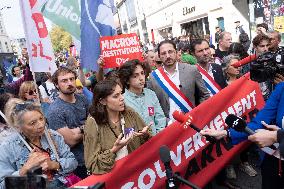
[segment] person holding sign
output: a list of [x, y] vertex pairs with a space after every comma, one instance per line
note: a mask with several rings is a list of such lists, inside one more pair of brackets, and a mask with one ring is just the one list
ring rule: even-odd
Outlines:
[[[247, 139], [257, 143], [262, 147], [270, 144], [264, 141], [270, 136], [266, 134], [264, 135], [263, 129], [274, 130], [283, 129], [284, 125], [283, 116], [284, 118], [284, 82], [280, 82], [276, 87], [267, 101], [263, 109], [257, 113], [256, 117], [248, 124], [248, 128], [258, 133], [251, 135], [248, 138], [248, 134], [242, 132], [238, 132], [232, 129], [229, 129], [229, 132], [224, 130], [205, 129], [200, 132], [203, 135], [209, 135], [214, 137], [218, 139], [229, 136], [232, 140], [232, 144], [237, 144]], [[272, 188], [275, 189], [279, 189], [284, 187], [284, 181], [282, 173], [284, 169], [284, 162], [269, 154], [265, 154], [265, 156], [261, 166], [262, 184], [262, 189], [268, 189]], [[275, 137], [271, 137], [271, 143], [275, 142]], [[270, 124], [276, 121], [276, 126]]]
[[126, 105], [130, 106], [132, 108], [139, 114], [146, 124], [154, 123], [151, 128], [152, 132], [152, 135], [155, 135], [166, 127], [166, 118], [156, 95], [152, 90], [145, 88], [145, 67], [140, 61], [136, 59], [137, 60], [132, 60], [128, 61], [121, 66], [118, 71], [119, 78], [125, 90], [124, 96]]
[[148, 140], [151, 136], [148, 131], [151, 125], [150, 123], [147, 127], [138, 114], [132, 109], [126, 106], [125, 105], [121, 86], [114, 80], [107, 80], [100, 81], [96, 86], [95, 85], [93, 102], [89, 110], [90, 114], [87, 119], [84, 131], [83, 144], [84, 142], [84, 156], [87, 169], [93, 174], [104, 174], [111, 171], [114, 166], [116, 161], [126, 156]]
[[158, 98], [162, 108], [167, 118], [173, 120], [172, 113], [176, 110], [181, 110], [186, 113], [195, 107], [198, 103], [204, 101], [210, 97], [208, 90], [207, 90], [203, 81], [201, 75], [196, 66], [181, 63], [177, 62], [177, 56], [176, 45], [173, 41], [165, 40], [160, 43], [158, 47], [158, 53], [160, 58], [164, 65], [158, 69], [154, 70], [151, 75], [148, 84], [148, 88], [154, 91]]

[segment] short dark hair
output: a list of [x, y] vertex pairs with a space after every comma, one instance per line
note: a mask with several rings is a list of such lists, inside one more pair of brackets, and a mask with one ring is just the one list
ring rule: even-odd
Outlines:
[[261, 24], [257, 24], [256, 27], [259, 28], [257, 27], [262, 27], [266, 29], [267, 32], [268, 28], [268, 25], [265, 23], [259, 23]]
[[255, 47], [257, 47], [263, 40], [267, 40], [269, 43], [271, 41], [269, 37], [268, 36], [263, 34], [260, 34], [258, 35], [254, 38], [252, 42]]
[[204, 39], [199, 38], [199, 39], [192, 40], [190, 44], [190, 52], [193, 53], [195, 52], [195, 48], [197, 44], [198, 45], [203, 44], [201, 43], [205, 41], [208, 45], [209, 45], [208, 41]]
[[163, 41], [158, 44], [158, 49], [157, 47], [158, 51], [158, 55], [160, 55], [160, 47], [164, 44], [170, 44], [175, 48], [173, 49], [177, 50], [176, 47], [176, 43], [172, 40], [165, 40]]
[[12, 67], [11, 72], [14, 77], [16, 76], [15, 73], [14, 69], [20, 66], [16, 65]]
[[133, 74], [137, 66], [140, 65], [143, 69], [145, 73], [145, 68], [144, 64], [139, 61], [139, 60], [136, 59], [125, 62], [121, 67], [120, 67], [118, 71], [118, 75], [120, 79], [121, 83], [123, 87], [128, 89], [129, 87], [129, 82], [130, 78]]
[[61, 67], [52, 75], [52, 79], [51, 77], [53, 83], [56, 85], [58, 85], [58, 77], [60, 74], [64, 74], [64, 75], [68, 73], [70, 73], [74, 74], [76, 80], [77, 77], [76, 72], [66, 67]]
[[120, 84], [119, 83], [112, 79], [109, 79], [101, 81], [95, 85], [93, 93], [94, 94], [93, 99], [92, 105], [90, 107], [89, 112], [90, 114], [95, 120], [98, 125], [102, 124], [106, 124], [109, 123], [108, 117], [108, 113], [106, 108], [100, 101], [110, 95], [114, 92], [116, 86]]
[[234, 54], [239, 56], [242, 59], [248, 56], [249, 56], [249, 55], [242, 44], [240, 43], [235, 42], [231, 44], [228, 51], [228, 55]]

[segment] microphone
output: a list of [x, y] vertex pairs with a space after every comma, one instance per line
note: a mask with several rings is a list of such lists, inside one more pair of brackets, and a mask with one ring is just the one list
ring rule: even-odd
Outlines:
[[229, 127], [230, 127], [239, 132], [245, 132], [250, 135], [256, 134], [254, 133], [256, 132], [247, 127], [247, 123], [241, 118], [233, 114], [230, 114], [226, 117], [225, 122]]
[[167, 181], [166, 179], [167, 188], [176, 188], [176, 184], [175, 183], [173, 171], [170, 165], [171, 158], [170, 157], [170, 152], [169, 148], [165, 145], [161, 146], [159, 151], [161, 160], [164, 164], [164, 168], [165, 166]]
[[[229, 127], [234, 129], [235, 130], [239, 132], [244, 132], [250, 135], [252, 135], [256, 133], [256, 132], [247, 127], [247, 123], [241, 118], [233, 114], [230, 114], [226, 117], [225, 122]], [[274, 150], [277, 150], [276, 146], [272, 145], [269, 147]]]
[[[190, 118], [188, 117], [180, 111], [177, 111], [177, 110], [172, 113], [174, 114], [172, 114], [174, 119], [181, 123], [187, 122], [186, 121]], [[204, 135], [204, 136], [208, 142], [209, 141], [211, 143], [215, 143], [216, 141], [217, 140], [213, 137], [208, 135]], [[196, 132], [200, 132], [202, 130], [200, 129], [191, 123], [190, 125], [189, 123], [189, 127], [190, 127], [196, 131]]]
[[255, 60], [256, 60], [256, 56], [257, 55], [253, 54], [251, 55], [250, 55], [245, 58], [244, 58], [237, 62], [232, 64], [231, 66], [235, 67], [236, 68], [240, 67], [249, 63]]

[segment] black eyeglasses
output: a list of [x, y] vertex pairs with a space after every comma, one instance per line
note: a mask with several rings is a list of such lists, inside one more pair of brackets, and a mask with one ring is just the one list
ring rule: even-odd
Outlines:
[[25, 93], [29, 93], [27, 94], [31, 95], [37, 94], [37, 91], [35, 90], [31, 90]]

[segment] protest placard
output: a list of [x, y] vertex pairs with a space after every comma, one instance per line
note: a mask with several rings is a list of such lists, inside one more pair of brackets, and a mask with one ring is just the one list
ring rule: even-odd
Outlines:
[[105, 67], [103, 68], [111, 68], [118, 67], [124, 63], [129, 60], [136, 59], [143, 61], [142, 54], [142, 50], [140, 46], [139, 38], [136, 34], [132, 33], [133, 34], [124, 34], [115, 36], [111, 36], [101, 37], [100, 40], [101, 49], [101, 53], [104, 57], [105, 63]]
[[30, 62], [29, 63], [32, 72], [50, 72], [52, 73], [56, 71], [57, 67], [55, 63], [55, 59], [51, 42], [45, 22], [42, 14], [40, 11], [40, 7], [47, 1], [28, 0], [30, 1], [20, 1], [21, 8], [22, 12], [23, 23], [25, 31], [27, 42], [27, 47], [28, 49]]

